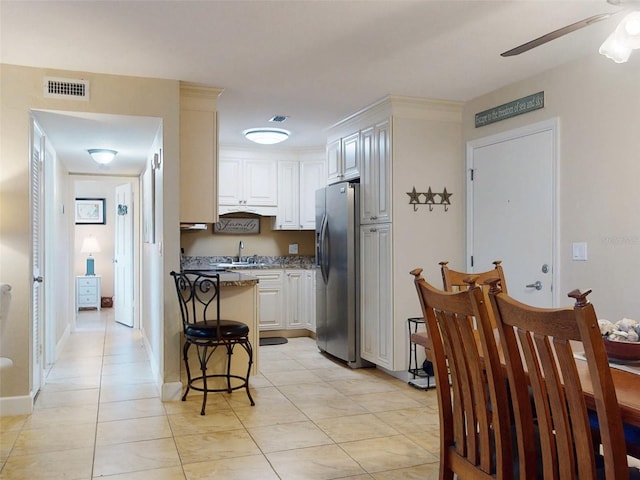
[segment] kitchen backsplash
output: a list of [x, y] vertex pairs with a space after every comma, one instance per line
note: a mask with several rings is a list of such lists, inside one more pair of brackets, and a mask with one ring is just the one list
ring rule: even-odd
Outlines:
[[[315, 267], [315, 258], [312, 256], [299, 255], [277, 256], [263, 256], [258, 255], [243, 257], [243, 260], [250, 261], [261, 266], [257, 268], [286, 268], [311, 269]], [[230, 263], [238, 258], [237, 257], [227, 256], [182, 256], [181, 261], [181, 269], [203, 269], [219, 263]]]

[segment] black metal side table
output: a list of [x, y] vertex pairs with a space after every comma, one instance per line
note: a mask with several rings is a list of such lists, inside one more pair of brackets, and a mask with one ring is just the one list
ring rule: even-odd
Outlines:
[[413, 379], [408, 382], [411, 385], [420, 389], [428, 389], [436, 385], [433, 376], [433, 375], [426, 371], [423, 363], [423, 367], [418, 365], [417, 354], [417, 344], [410, 340], [413, 333], [417, 333], [419, 325], [424, 323], [424, 317], [410, 317], [408, 320], [409, 346], [409, 365], [408, 372], [413, 375]]

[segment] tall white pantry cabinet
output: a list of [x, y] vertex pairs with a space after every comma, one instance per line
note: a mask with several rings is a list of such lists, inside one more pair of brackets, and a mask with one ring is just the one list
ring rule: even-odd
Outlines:
[[[464, 205], [465, 167], [462, 140], [462, 103], [391, 95], [350, 116], [330, 128], [327, 145], [328, 183], [340, 182], [346, 176], [353, 177], [354, 167], [360, 179], [360, 239], [361, 357], [404, 379], [408, 367], [409, 341], [407, 318], [422, 316], [410, 270], [417, 267], [423, 268], [425, 278], [436, 287], [442, 288], [438, 263], [444, 259], [461, 266], [464, 259]], [[443, 192], [453, 192], [447, 212], [442, 206], [436, 206], [430, 211], [428, 206], [408, 204], [413, 187], [418, 192]], [[351, 170], [344, 168], [348, 175], [337, 175], [332, 165], [350, 165]], [[348, 160], [339, 156], [348, 155]]]

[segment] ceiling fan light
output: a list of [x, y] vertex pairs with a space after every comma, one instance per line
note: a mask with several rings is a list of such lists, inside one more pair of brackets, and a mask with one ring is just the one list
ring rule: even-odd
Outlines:
[[603, 55], [617, 63], [624, 63], [629, 59], [632, 49], [622, 42], [617, 34], [617, 31], [614, 31], [599, 48], [599, 53]]
[[118, 152], [114, 150], [106, 149], [88, 149], [87, 151], [95, 162], [101, 165], [105, 165], [110, 163]]
[[640, 11], [635, 11], [628, 14], [620, 23], [616, 30], [617, 35], [619, 35], [620, 41], [624, 43], [628, 47], [632, 49], [636, 49], [640, 48]]
[[268, 128], [254, 128], [243, 131], [243, 133], [247, 139], [253, 142], [261, 144], [276, 144], [288, 139], [290, 132], [284, 129]]

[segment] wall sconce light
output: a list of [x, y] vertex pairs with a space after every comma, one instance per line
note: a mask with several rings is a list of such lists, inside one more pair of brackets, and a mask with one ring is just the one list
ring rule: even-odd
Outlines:
[[116, 150], [104, 149], [89, 149], [88, 152], [91, 156], [93, 160], [97, 163], [101, 165], [106, 165], [110, 163], [118, 152]]
[[253, 142], [261, 144], [276, 144], [288, 139], [290, 132], [284, 129], [268, 128], [254, 128], [243, 131], [243, 133], [247, 139]]
[[89, 255], [86, 261], [86, 276], [95, 276], [94, 265], [94, 258], [92, 257], [92, 253], [97, 253], [101, 251], [99, 244], [94, 236], [91, 236], [84, 238], [83, 243], [81, 249], [81, 253], [88, 253]]

